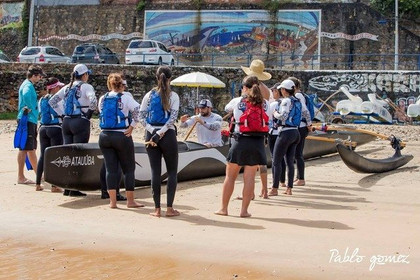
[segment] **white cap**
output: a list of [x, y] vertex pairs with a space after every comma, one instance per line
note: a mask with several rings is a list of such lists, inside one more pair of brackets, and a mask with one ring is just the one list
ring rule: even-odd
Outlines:
[[284, 88], [290, 90], [292, 90], [295, 86], [294, 82], [291, 80], [287, 79], [282, 82], [281, 83], [277, 88], [278, 89]]
[[85, 64], [78, 64], [74, 67], [73, 72], [75, 72], [77, 76], [80, 76], [84, 74], [84, 73], [88, 73], [89, 75], [93, 72], [90, 70], [89, 70]]

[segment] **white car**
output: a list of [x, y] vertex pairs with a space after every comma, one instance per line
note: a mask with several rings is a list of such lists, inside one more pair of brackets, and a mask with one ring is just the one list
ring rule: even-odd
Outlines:
[[58, 48], [51, 46], [32, 46], [30, 47], [26, 47], [22, 50], [18, 56], [17, 62], [28, 63], [69, 63], [71, 59], [63, 54]]
[[0, 63], [4, 63], [11, 62], [9, 58], [0, 50]]
[[139, 39], [130, 41], [128, 48], [126, 50], [125, 60], [126, 64], [153, 64], [160, 65], [165, 64], [170, 65], [174, 65], [174, 58], [170, 51], [166, 48], [164, 44], [160, 42], [151, 40], [137, 40]]

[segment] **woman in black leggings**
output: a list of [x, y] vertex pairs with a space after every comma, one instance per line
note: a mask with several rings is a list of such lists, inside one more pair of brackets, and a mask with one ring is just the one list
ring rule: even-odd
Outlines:
[[178, 211], [173, 208], [173, 203], [175, 195], [177, 184], [178, 156], [178, 148], [176, 136], [176, 132], [174, 124], [178, 116], [179, 106], [179, 96], [174, 92], [170, 88], [171, 71], [169, 67], [163, 66], [158, 68], [156, 75], [158, 85], [145, 95], [142, 101], [140, 111], [141, 117], [141, 122], [146, 130], [146, 142], [150, 143], [146, 148], [148, 155], [152, 173], [151, 183], [155, 207], [155, 211], [149, 214], [157, 217], [161, 217], [161, 205], [160, 201], [161, 191], [161, 177], [162, 173], [161, 162], [163, 156], [166, 166], [166, 172], [168, 177], [167, 184], [167, 207], [166, 216], [169, 217], [181, 215]]
[[[88, 143], [90, 136], [90, 119], [97, 106], [97, 101], [94, 89], [91, 85], [87, 83], [91, 71], [83, 64], [77, 64], [74, 68], [71, 76], [71, 80], [70, 84], [65, 86], [52, 97], [49, 102], [52, 108], [55, 110], [61, 106], [60, 101], [64, 100], [64, 116], [62, 126], [64, 144], [83, 143]], [[63, 194], [71, 196], [86, 196], [86, 194], [76, 191], [65, 190]], [[73, 108], [70, 111], [69, 108]]]
[[[281, 91], [281, 93], [284, 98], [281, 103], [278, 111], [274, 111], [273, 117], [280, 121], [279, 125], [280, 129], [279, 134], [275, 143], [273, 153], [273, 164], [276, 170], [276, 175], [273, 179], [274, 182], [280, 181], [278, 177], [281, 173], [281, 162], [285, 156], [287, 168], [287, 189], [283, 194], [292, 195], [294, 171], [294, 163], [296, 148], [300, 140], [300, 135], [298, 129], [302, 117], [310, 119], [309, 112], [304, 104], [300, 104], [299, 100], [294, 95], [295, 89], [295, 85], [293, 81], [286, 79], [278, 87]], [[300, 110], [294, 108], [300, 108]]]
[[[52, 77], [48, 79], [46, 84], [47, 90], [47, 94], [41, 98], [38, 105], [41, 118], [40, 119], [39, 137], [41, 150], [39, 159], [37, 164], [36, 181], [36, 191], [42, 191], [43, 189], [41, 186], [41, 180], [43, 172], [44, 162], [44, 155], [46, 147], [61, 145], [63, 144], [63, 139], [61, 126], [62, 120], [62, 112], [55, 112], [51, 107], [48, 102], [52, 95], [59, 91], [64, 85], [56, 77]], [[56, 186], [51, 186], [51, 192], [62, 192], [62, 189]]]
[[100, 98], [99, 102], [100, 120], [100, 126], [102, 130], [99, 137], [99, 145], [104, 157], [106, 172], [106, 184], [109, 195], [111, 208], [117, 208], [117, 190], [120, 180], [120, 176], [119, 169], [121, 168], [124, 175], [124, 182], [127, 198], [127, 208], [143, 207], [144, 205], [138, 203], [134, 200], [135, 170], [134, 145], [131, 133], [139, 121], [140, 105], [132, 98], [131, 94], [124, 92], [124, 88], [122, 76], [117, 73], [113, 73], [108, 76], [107, 86], [110, 91]]

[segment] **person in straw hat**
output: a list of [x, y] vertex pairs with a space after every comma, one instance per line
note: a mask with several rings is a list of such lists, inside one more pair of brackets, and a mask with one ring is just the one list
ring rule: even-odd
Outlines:
[[254, 59], [251, 63], [249, 67], [247, 67], [241, 66], [242, 70], [244, 71], [246, 75], [251, 76], [256, 76], [260, 82], [260, 90], [264, 98], [264, 99], [269, 100], [270, 98], [270, 91], [268, 87], [263, 83], [260, 81], [266, 81], [271, 79], [272, 75], [268, 72], [264, 72], [265, 67], [264, 62], [259, 59]]
[[[271, 79], [272, 75], [269, 73], [264, 71], [265, 67], [264, 62], [259, 59], [253, 59], [249, 67], [241, 66], [242, 70], [249, 76], [256, 76], [259, 81], [259, 86], [262, 96], [268, 101], [272, 100], [270, 89], [261, 81], [266, 81]], [[259, 168], [260, 176], [262, 184], [262, 188], [260, 197], [268, 198], [267, 191], [267, 166], [260, 166]], [[242, 199], [239, 196], [238, 199]]]

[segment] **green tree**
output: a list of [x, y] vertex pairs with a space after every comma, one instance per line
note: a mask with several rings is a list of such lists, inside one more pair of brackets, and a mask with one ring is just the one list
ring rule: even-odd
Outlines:
[[[420, 0], [399, 0], [398, 3], [399, 17], [404, 18], [415, 20], [417, 21], [420, 16]], [[393, 16], [395, 13], [395, 0], [370, 0], [371, 6], [387, 16]]]

